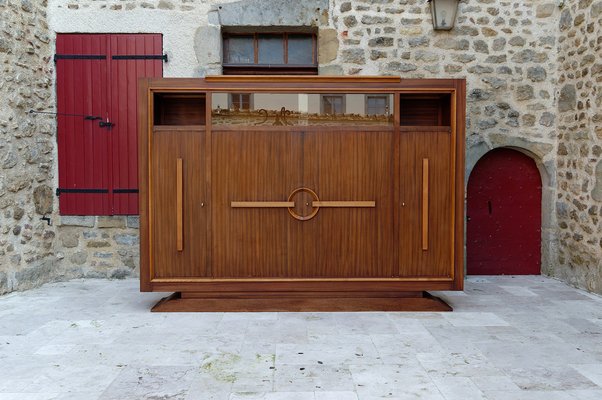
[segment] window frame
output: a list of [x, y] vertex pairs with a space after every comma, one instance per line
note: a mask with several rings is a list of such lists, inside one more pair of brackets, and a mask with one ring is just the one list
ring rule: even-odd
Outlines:
[[342, 99], [341, 103], [342, 111], [340, 114], [334, 113], [336, 114], [327, 114], [330, 115], [344, 115], [346, 112], [346, 96], [345, 94], [335, 93], [324, 93], [320, 94], [320, 114], [325, 115], [326, 115], [325, 111], [324, 102], [325, 97], [338, 97]]
[[384, 98], [385, 100], [385, 109], [389, 111], [385, 114], [387, 115], [391, 115], [391, 111], [390, 104], [389, 95], [385, 94], [367, 94], [366, 93], [364, 105], [365, 103], [365, 115], [385, 115], [383, 114], [370, 114], [368, 111], [369, 105], [368, 107], [368, 102], [369, 98]]
[[228, 107], [229, 109], [233, 109], [234, 105], [233, 96], [245, 96], [245, 95], [249, 97], [248, 105], [248, 109], [240, 108], [238, 109], [241, 110], [252, 110], [253, 108], [253, 102], [254, 104], [253, 97], [254, 99], [253, 93], [243, 93], [241, 92], [237, 93], [231, 92], [233, 93], [228, 93]]
[[[223, 61], [222, 66], [224, 75], [268, 75], [276, 74], [297, 75], [318, 75], [317, 42], [317, 37], [316, 33], [281, 31], [267, 31], [265, 32], [225, 32], [222, 36], [222, 41]], [[259, 64], [259, 38], [263, 36], [280, 36], [282, 41], [283, 51], [283, 64]], [[289, 36], [305, 36], [312, 39], [312, 63], [308, 64], [288, 64]], [[238, 36], [251, 36], [253, 41], [253, 47], [254, 63], [232, 63], [228, 61], [229, 53], [228, 49], [229, 43], [229, 39]]]

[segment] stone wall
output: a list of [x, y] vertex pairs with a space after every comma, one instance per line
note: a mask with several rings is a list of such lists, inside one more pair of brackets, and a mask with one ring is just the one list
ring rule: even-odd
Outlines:
[[558, 170], [558, 198], [556, 205], [559, 233], [559, 257], [551, 274], [572, 284], [602, 294], [602, 94], [602, 0], [575, 0], [567, 4], [560, 17], [559, 25], [558, 126], [557, 166]]
[[554, 206], [556, 187], [556, 119], [557, 43], [558, 21], [561, 11], [556, 1], [523, 1], [473, 0], [460, 2], [455, 28], [450, 31], [433, 31], [429, 6], [424, 0], [378, 1], [353, 1], [337, 0], [332, 11], [333, 22], [340, 44], [336, 57], [321, 66], [321, 70], [328, 73], [394, 75], [410, 78], [450, 77], [467, 79], [467, 144], [466, 180], [477, 161], [488, 151], [497, 147], [514, 147], [532, 156], [541, 171], [543, 184], [542, 237], [542, 271], [547, 274], [556, 260], [557, 244]]
[[79, 276], [89, 278], [114, 278], [121, 279], [132, 275], [137, 276], [139, 263], [139, 218], [135, 216], [61, 216], [58, 230], [57, 251], [57, 257], [61, 260], [60, 264], [68, 271], [71, 276]]
[[[221, 29], [225, 26], [311, 26], [319, 31], [319, 69], [321, 74], [398, 75], [405, 77], [451, 77], [467, 79], [467, 178], [478, 159], [492, 148], [509, 146], [533, 156], [543, 176], [542, 271], [600, 293], [600, 203], [602, 199], [602, 180], [593, 177], [602, 174], [601, 153], [601, 96], [595, 85], [600, 82], [600, 0], [574, 0], [561, 7], [558, 0], [461, 0], [455, 27], [451, 32], [435, 32], [432, 28], [429, 4], [424, 0], [316, 0], [292, 3], [287, 0], [142, 0], [48, 0], [0, 0], [0, 66], [3, 78], [0, 85], [0, 292], [23, 289], [51, 280], [84, 277], [118, 278], [137, 274], [138, 258], [137, 217], [59, 217], [57, 198], [52, 194], [58, 180], [54, 118], [27, 114], [28, 110], [54, 111], [54, 75], [52, 59], [56, 32], [151, 32], [164, 34], [164, 49], [171, 61], [165, 65], [164, 76], [201, 76], [221, 73]], [[39, 219], [45, 215], [51, 217], [52, 227]]]
[[54, 110], [52, 66], [53, 47], [46, 20], [46, 1], [20, 0], [0, 0], [0, 206], [0, 294], [13, 290], [26, 288], [59, 278], [61, 274], [55, 269], [56, 261], [53, 249], [56, 237], [56, 228], [39, 219], [44, 215], [52, 216], [55, 207], [52, 190], [56, 172], [55, 141], [55, 127], [52, 119], [44, 118], [38, 120], [28, 113], [31, 109], [49, 111]]

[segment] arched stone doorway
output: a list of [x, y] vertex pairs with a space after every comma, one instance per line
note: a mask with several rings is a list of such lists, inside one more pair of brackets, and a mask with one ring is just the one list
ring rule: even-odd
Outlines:
[[518, 151], [507, 148], [498, 148], [487, 153], [477, 162], [469, 178], [467, 193], [467, 227], [466, 242], [467, 250], [467, 274], [480, 275], [500, 275], [541, 274], [541, 216], [542, 182], [538, 168], [533, 159]]

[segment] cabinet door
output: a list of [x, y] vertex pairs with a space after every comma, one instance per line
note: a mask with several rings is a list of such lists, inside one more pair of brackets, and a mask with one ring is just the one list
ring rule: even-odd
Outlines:
[[[394, 192], [392, 183], [394, 178], [394, 130], [325, 130], [309, 131], [304, 134], [303, 159], [303, 186], [314, 192], [325, 205], [317, 209], [317, 213], [312, 219], [304, 221], [294, 220], [291, 226], [291, 237], [295, 238], [291, 245], [291, 269], [296, 277], [328, 277], [349, 278], [372, 277], [391, 277], [397, 275], [393, 212], [394, 206]], [[313, 198], [305, 193], [305, 198], [298, 196], [298, 215], [308, 215], [315, 211], [311, 206]]]
[[290, 275], [288, 262], [290, 237], [289, 226], [293, 221], [286, 207], [289, 194], [301, 184], [301, 133], [276, 130], [248, 130], [244, 131], [234, 130], [216, 130], [212, 132], [213, 159], [212, 163], [213, 223], [213, 254], [212, 261], [214, 277], [230, 278], [243, 277], [285, 277]]
[[401, 178], [399, 231], [400, 277], [451, 277], [453, 268], [453, 201], [452, 203], [454, 169], [451, 156], [452, 146], [451, 133], [444, 131], [400, 132], [400, 174]]
[[174, 127], [161, 127], [155, 129], [152, 135], [150, 182], [150, 232], [151, 278], [200, 277], [208, 276], [207, 259], [207, 211], [205, 161], [205, 129], [197, 129]]

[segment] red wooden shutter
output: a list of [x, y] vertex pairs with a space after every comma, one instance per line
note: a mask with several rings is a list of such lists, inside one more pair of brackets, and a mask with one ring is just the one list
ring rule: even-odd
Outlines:
[[[163, 60], [158, 58], [162, 55], [162, 37], [158, 34], [119, 34], [110, 36], [110, 46], [111, 60], [110, 67], [111, 97], [110, 114], [115, 125], [112, 130], [111, 140], [112, 158], [110, 169], [112, 178], [113, 200], [113, 214], [138, 214], [138, 167], [137, 148], [138, 144], [137, 135], [137, 87], [138, 79], [142, 77], [162, 77]], [[145, 59], [146, 55], [155, 58]]]
[[59, 177], [60, 211], [62, 215], [111, 215], [111, 205], [109, 189], [109, 179], [107, 156], [109, 152], [108, 141], [109, 129], [99, 127], [98, 120], [86, 119], [80, 115], [98, 116], [106, 119], [108, 108], [108, 56], [106, 35], [61, 34], [57, 36], [56, 53], [57, 91], [57, 129]]
[[[137, 80], [141, 77], [162, 77], [162, 36], [158, 34], [58, 34], [57, 39], [57, 108], [58, 114], [59, 174], [60, 211], [62, 215], [109, 215], [138, 213], [137, 152]], [[71, 114], [97, 116], [114, 124], [111, 128], [99, 126], [99, 120], [87, 119], [81, 116], [66, 116], [61, 114]]]

